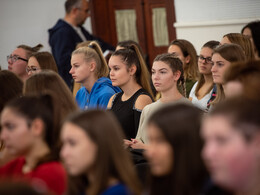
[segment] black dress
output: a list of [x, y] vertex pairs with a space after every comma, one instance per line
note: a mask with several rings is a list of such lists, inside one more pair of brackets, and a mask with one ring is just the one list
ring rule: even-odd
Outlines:
[[120, 92], [116, 94], [112, 102], [112, 106], [111, 109], [117, 118], [120, 123], [125, 135], [126, 139], [128, 139], [135, 138], [138, 130], [139, 123], [140, 117], [142, 111], [134, 107], [136, 100], [139, 96], [144, 94], [147, 95], [152, 98], [149, 94], [145, 89], [141, 88], [133, 95], [127, 100], [126, 101], [122, 101], [121, 97], [122, 99], [123, 92]]

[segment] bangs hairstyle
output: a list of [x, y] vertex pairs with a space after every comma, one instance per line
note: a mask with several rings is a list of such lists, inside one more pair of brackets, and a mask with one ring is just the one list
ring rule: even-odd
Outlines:
[[171, 69], [173, 73], [180, 71], [180, 77], [178, 81], [177, 80], [177, 85], [180, 86], [181, 86], [181, 91], [180, 91], [185, 98], [186, 94], [186, 91], [184, 75], [183, 65], [182, 61], [174, 54], [166, 53], [165, 54], [161, 54], [155, 57], [154, 62], [159, 61], [163, 62], [168, 65]]
[[136, 66], [135, 78], [137, 83], [143, 87], [151, 96], [154, 99], [153, 93], [149, 82], [150, 80], [150, 74], [148, 70], [142, 55], [139, 50], [137, 46], [133, 44], [133, 45], [130, 46], [123, 49], [116, 50], [112, 55], [113, 56], [119, 56], [124, 64], [127, 66], [127, 69], [131, 68], [132, 64]]
[[[94, 164], [93, 171], [94, 177], [98, 182], [93, 183], [89, 188], [89, 194], [94, 195], [99, 194], [105, 190], [108, 186], [109, 178], [114, 177], [127, 186], [128, 186], [132, 193], [136, 194], [140, 194], [139, 184], [130, 156], [127, 152], [123, 147], [123, 131], [120, 126], [115, 117], [110, 112], [99, 110], [91, 110], [82, 112], [75, 113], [68, 118], [64, 123], [70, 123], [74, 124], [82, 129], [90, 138], [97, 146], [97, 151], [96, 158]], [[84, 172], [83, 175], [87, 175]]]
[[93, 60], [94, 60], [96, 64], [95, 73], [98, 78], [105, 77], [107, 77], [109, 72], [108, 66], [106, 61], [104, 57], [101, 49], [99, 45], [96, 41], [91, 41], [87, 47], [79, 47], [79, 48], [72, 52], [72, 55], [78, 54], [82, 54], [84, 55], [84, 59], [86, 62], [90, 62]]

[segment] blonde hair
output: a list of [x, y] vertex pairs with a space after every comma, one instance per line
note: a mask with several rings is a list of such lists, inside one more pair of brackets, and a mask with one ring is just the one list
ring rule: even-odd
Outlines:
[[96, 41], [91, 41], [87, 47], [86, 46], [80, 47], [74, 51], [73, 51], [72, 55], [79, 54], [83, 54], [86, 62], [91, 62], [89, 61], [94, 60], [96, 64], [96, 66], [95, 73], [98, 78], [105, 77], [107, 77], [109, 72], [108, 66], [106, 61], [104, 57], [101, 49], [99, 45]]

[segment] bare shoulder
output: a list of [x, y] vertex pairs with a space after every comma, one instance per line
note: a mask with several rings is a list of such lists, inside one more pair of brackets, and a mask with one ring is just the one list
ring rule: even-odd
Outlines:
[[111, 109], [113, 100], [116, 94], [114, 94], [109, 100], [107, 107], [107, 109]]
[[146, 95], [147, 94], [142, 94], [141, 96], [140, 94], [136, 100], [135, 104], [135, 108], [141, 110], [147, 105], [152, 103], [153, 102], [150, 96]]

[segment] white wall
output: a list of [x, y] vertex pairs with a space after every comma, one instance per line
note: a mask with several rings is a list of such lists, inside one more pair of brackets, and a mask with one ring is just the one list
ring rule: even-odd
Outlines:
[[220, 41], [223, 36], [228, 33], [235, 32], [239, 33], [244, 25], [249, 22], [260, 18], [260, 0], [217, 0], [174, 0], [175, 5], [176, 17], [176, 22], [174, 25], [176, 29], [177, 38], [186, 39], [193, 43], [198, 53], [202, 45], [206, 42], [210, 40], [216, 40]]
[[[44, 45], [43, 51], [51, 51], [48, 42], [48, 34], [47, 30], [55, 24], [59, 18], [63, 18], [65, 14], [64, 5], [65, 0], [1, 0], [0, 3], [0, 62], [2, 69], [7, 69], [7, 65], [6, 56], [10, 54], [17, 46], [21, 44], [25, 44], [30, 46], [34, 46], [40, 43]], [[90, 19], [85, 23], [85, 27], [91, 31]]]
[[[260, 0], [174, 0], [175, 4], [176, 17], [176, 21], [175, 25], [177, 34], [177, 38], [187, 39], [193, 43], [197, 51], [199, 51], [201, 46], [208, 40], [220, 40], [223, 35], [230, 32], [240, 32], [242, 26], [248, 22], [256, 19], [260, 19]], [[65, 14], [64, 7], [65, 0], [0, 0], [0, 64], [3, 70], [7, 68], [6, 56], [10, 54], [18, 45], [25, 44], [33, 46], [41, 42], [44, 46], [43, 50], [51, 51], [48, 42], [48, 35], [47, 30], [55, 24], [58, 18], [62, 18]], [[86, 20], [85, 27], [91, 31], [91, 27], [90, 20]]]

